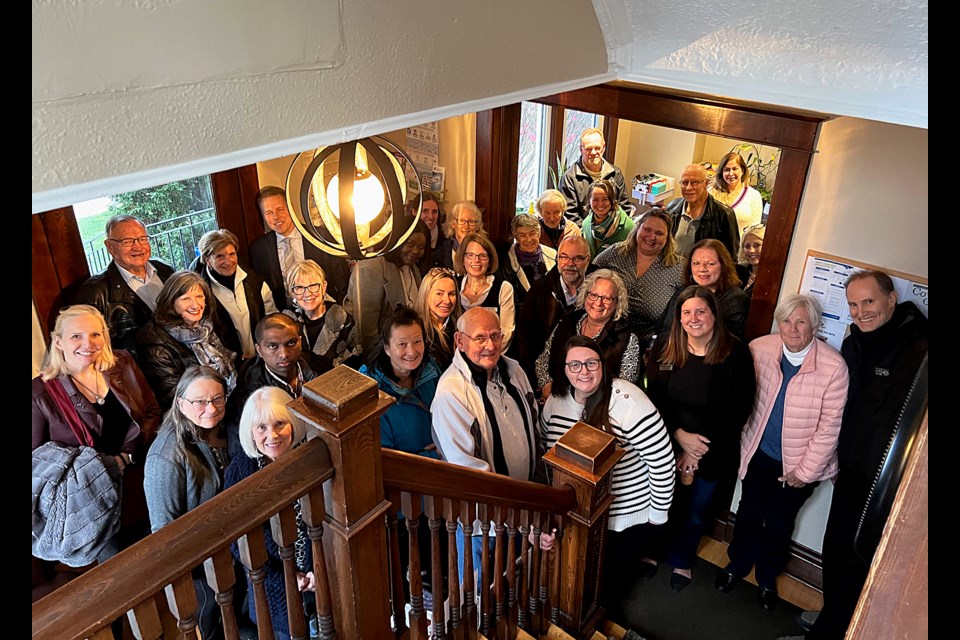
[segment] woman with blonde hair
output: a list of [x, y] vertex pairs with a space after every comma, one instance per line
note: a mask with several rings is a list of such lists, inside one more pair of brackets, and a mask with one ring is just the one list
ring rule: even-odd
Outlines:
[[751, 296], [755, 282], [765, 234], [765, 225], [757, 224], [745, 228], [742, 235], [741, 246], [736, 267], [744, 292]]
[[[89, 447], [95, 450], [106, 469], [121, 479], [119, 530], [101, 545], [95, 554], [76, 566], [108, 558], [149, 533], [146, 505], [144, 496], [142, 462], [157, 431], [161, 413], [154, 394], [132, 356], [125, 350], [112, 350], [106, 322], [98, 309], [89, 305], [79, 304], [64, 308], [57, 317], [40, 374], [32, 382], [32, 449], [35, 453], [43, 446], [76, 449]], [[67, 558], [45, 558], [62, 561]]]
[[425, 339], [431, 355], [441, 372], [449, 366], [453, 358], [455, 346], [453, 337], [456, 330], [456, 323], [463, 311], [458, 293], [458, 278], [452, 270], [440, 267], [434, 267], [427, 272], [420, 286], [414, 308], [423, 320]]

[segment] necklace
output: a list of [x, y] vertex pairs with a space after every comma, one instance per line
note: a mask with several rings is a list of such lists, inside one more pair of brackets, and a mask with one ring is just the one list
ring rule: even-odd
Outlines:
[[96, 391], [91, 389], [82, 383], [74, 376], [70, 375], [71, 379], [83, 389], [90, 393], [94, 395], [96, 399], [96, 403], [99, 405], [103, 405], [105, 402], [106, 391], [103, 396], [100, 396], [98, 392], [99, 388], [99, 375], [97, 375], [95, 379], [95, 383]]

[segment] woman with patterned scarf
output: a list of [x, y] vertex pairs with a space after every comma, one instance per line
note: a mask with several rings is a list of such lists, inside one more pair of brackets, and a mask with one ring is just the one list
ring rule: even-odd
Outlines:
[[608, 180], [600, 179], [590, 185], [590, 212], [585, 219], [582, 226], [582, 232], [590, 247], [591, 259], [606, 247], [626, 239], [635, 224], [628, 214], [619, 206], [612, 183]]
[[536, 217], [525, 213], [515, 215], [511, 225], [514, 241], [506, 251], [502, 261], [501, 276], [513, 285], [516, 313], [519, 316], [521, 306], [526, 294], [533, 282], [539, 279], [552, 269], [556, 263], [556, 250], [540, 243], [541, 227]]

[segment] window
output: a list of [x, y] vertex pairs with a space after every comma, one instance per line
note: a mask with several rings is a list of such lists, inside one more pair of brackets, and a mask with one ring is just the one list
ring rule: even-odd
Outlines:
[[[580, 156], [580, 136], [583, 131], [590, 128], [601, 127], [600, 117], [596, 114], [566, 109], [564, 113], [563, 125], [563, 152], [561, 157], [564, 167], [568, 167], [577, 161]], [[608, 157], [611, 155], [609, 151], [604, 156]]]
[[210, 178], [206, 175], [158, 186], [74, 204], [74, 209], [86, 258], [91, 275], [103, 272], [111, 260], [103, 243], [105, 222], [113, 215], [123, 214], [132, 215], [145, 223], [151, 242], [152, 258], [165, 262], [176, 269], [187, 268], [196, 256], [196, 245], [202, 233], [217, 228], [216, 216]]

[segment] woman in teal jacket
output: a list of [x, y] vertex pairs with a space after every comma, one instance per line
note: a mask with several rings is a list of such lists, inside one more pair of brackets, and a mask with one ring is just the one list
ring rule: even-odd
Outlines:
[[439, 459], [432, 437], [430, 408], [434, 398], [440, 373], [439, 369], [427, 352], [423, 322], [417, 312], [406, 306], [398, 305], [393, 313], [381, 327], [381, 343], [376, 350], [371, 363], [362, 367], [360, 372], [376, 380], [380, 389], [398, 400], [381, 417], [381, 443], [383, 447]]
[[582, 223], [582, 233], [590, 248], [591, 259], [607, 247], [627, 239], [635, 224], [629, 215], [619, 206], [613, 184], [608, 180], [598, 180], [590, 185], [590, 212]]

